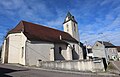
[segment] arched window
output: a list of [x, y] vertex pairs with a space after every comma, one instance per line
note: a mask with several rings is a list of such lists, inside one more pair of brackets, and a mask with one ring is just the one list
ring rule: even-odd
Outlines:
[[76, 33], [76, 26], [74, 22], [74, 30]]
[[68, 24], [67, 26], [67, 33], [69, 31]]
[[61, 54], [62, 49], [63, 48], [59, 47], [59, 54]]
[[21, 57], [23, 58], [24, 54], [24, 47], [22, 47], [22, 53]]

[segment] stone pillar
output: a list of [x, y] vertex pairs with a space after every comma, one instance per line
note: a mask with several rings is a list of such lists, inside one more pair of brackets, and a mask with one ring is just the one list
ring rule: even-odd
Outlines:
[[79, 56], [79, 60], [83, 59], [83, 51], [81, 47], [79, 45], [78, 47], [79, 51], [78, 52]]
[[4, 62], [5, 56], [5, 50], [6, 40], [4, 40], [2, 47], [1, 58], [1, 62], [4, 63], [6, 62]]
[[67, 46], [67, 50], [66, 53], [67, 51], [66, 57], [67, 55], [67, 60], [72, 60], [72, 50], [70, 45]]

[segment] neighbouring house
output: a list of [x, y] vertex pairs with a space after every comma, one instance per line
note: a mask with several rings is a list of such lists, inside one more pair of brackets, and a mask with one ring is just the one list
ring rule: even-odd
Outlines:
[[88, 45], [86, 46], [87, 58], [88, 59], [93, 59], [93, 57], [92, 46]]
[[118, 51], [119, 61], [120, 59], [120, 46], [116, 46], [116, 47]]
[[81, 44], [82, 44], [79, 39], [79, 36], [78, 25], [74, 17], [74, 16], [71, 15], [69, 11], [64, 21], [63, 25], [64, 31], [62, 31], [51, 28], [36, 24], [30, 22], [22, 21], [14, 28], [8, 32], [4, 40], [2, 47], [2, 56], [1, 54], [2, 59], [2, 63], [16, 63], [24, 65], [36, 65], [38, 61], [48, 61], [65, 60], [78, 60], [83, 59], [83, 55], [82, 48]]
[[89, 59], [93, 59], [93, 57], [92, 46], [90, 45], [84, 45], [83, 48], [83, 58], [89, 60]]
[[93, 46], [92, 48], [93, 54], [94, 57], [99, 58], [105, 58], [106, 62], [110, 61], [111, 60], [117, 60], [118, 58], [118, 52], [116, 46], [109, 42], [101, 41], [97, 41]]

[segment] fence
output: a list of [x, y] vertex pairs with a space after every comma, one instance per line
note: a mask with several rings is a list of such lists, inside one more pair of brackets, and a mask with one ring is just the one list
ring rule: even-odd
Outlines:
[[87, 71], [96, 72], [101, 71], [105, 71], [104, 68], [103, 62], [102, 59], [98, 59], [100, 60], [93, 60], [95, 61], [91, 60], [75, 60], [65, 61], [67, 60], [63, 61], [39, 61], [38, 66], [38, 67], [52, 69], [67, 70], [82, 71]]

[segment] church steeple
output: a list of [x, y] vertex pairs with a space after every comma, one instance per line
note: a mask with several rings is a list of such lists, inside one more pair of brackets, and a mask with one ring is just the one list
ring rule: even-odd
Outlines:
[[63, 24], [71, 20], [76, 23], [77, 23], [74, 17], [75, 16], [71, 16], [73, 15], [68, 11], [67, 15], [63, 23]]
[[73, 15], [69, 12], [68, 12], [66, 17], [65, 18], [64, 22], [63, 23], [64, 31], [68, 33], [74, 38], [79, 41], [79, 35], [78, 26], [76, 21]]

